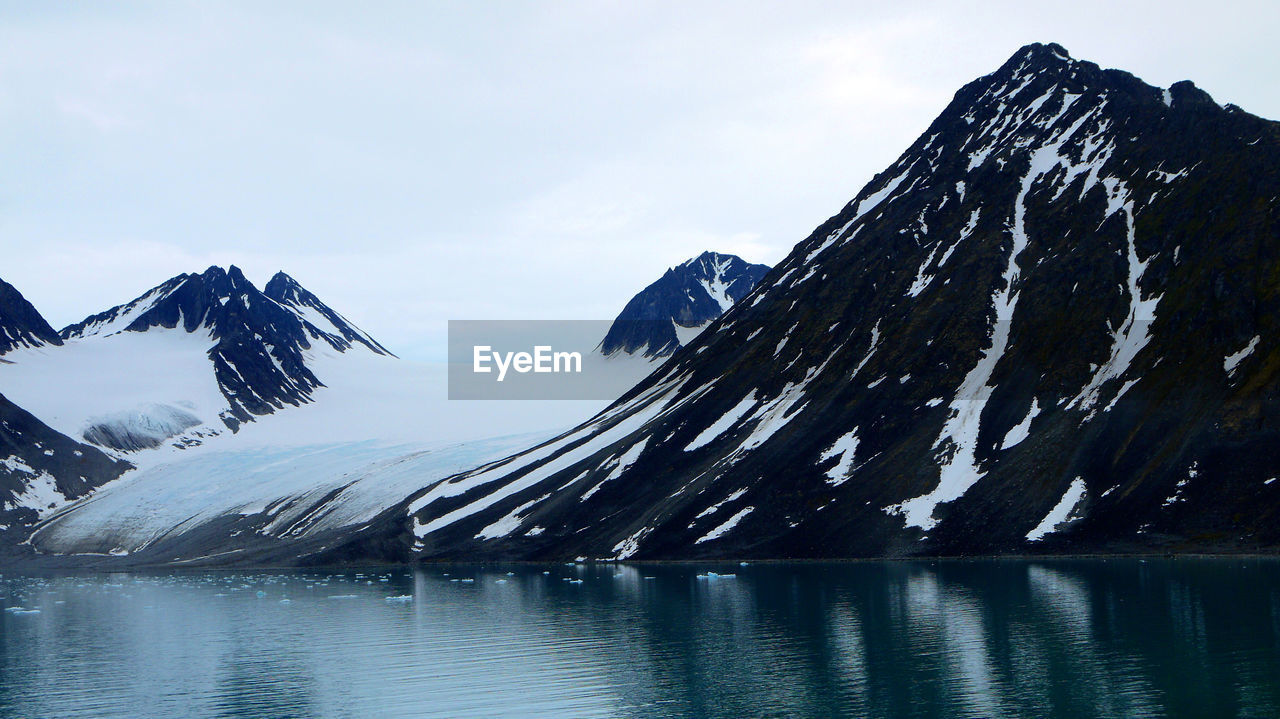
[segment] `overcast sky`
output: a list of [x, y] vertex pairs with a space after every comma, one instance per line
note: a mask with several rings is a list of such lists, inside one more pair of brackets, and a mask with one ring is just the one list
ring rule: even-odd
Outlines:
[[1031, 3], [725, 2], [153, 3], [0, 3], [0, 276], [16, 285], [57, 328], [132, 298], [175, 274], [235, 263], [260, 285], [281, 268], [404, 357], [441, 358], [447, 319], [605, 319], [667, 268], [708, 248], [774, 264], [918, 136], [962, 84], [997, 67], [1021, 45], [1034, 41], [1059, 41], [1076, 57], [1127, 70], [1158, 86], [1190, 78], [1216, 98], [1266, 117], [1280, 118], [1279, 3]]

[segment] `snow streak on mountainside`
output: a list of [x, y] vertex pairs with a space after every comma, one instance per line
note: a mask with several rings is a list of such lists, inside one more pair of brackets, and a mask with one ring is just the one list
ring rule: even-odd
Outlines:
[[689, 342], [708, 325], [731, 307], [735, 301], [746, 295], [769, 270], [768, 266], [748, 263], [733, 255], [705, 252], [699, 256], [670, 269], [658, 280], [647, 287], [630, 300], [618, 316], [603, 341], [600, 350], [606, 356], [623, 353], [653, 358], [667, 357]]
[[879, 556], [1058, 551], [1225, 551], [1280, 548], [1280, 501], [1276, 323], [1280, 318], [1280, 125], [1216, 103], [1188, 81], [1161, 90], [1123, 73], [1073, 59], [1056, 44], [1022, 48], [1000, 69], [965, 86], [920, 139], [718, 320], [610, 409], [571, 432], [516, 457], [430, 485], [342, 546], [329, 548], [326, 558], [635, 558]]

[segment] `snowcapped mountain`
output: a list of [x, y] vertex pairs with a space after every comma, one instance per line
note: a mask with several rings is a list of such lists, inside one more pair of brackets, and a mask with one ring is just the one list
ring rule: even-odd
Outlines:
[[329, 539], [367, 521], [427, 483], [511, 454], [599, 410], [607, 402], [448, 402], [445, 366], [402, 361], [287, 275], [276, 274], [259, 293], [237, 268], [176, 276], [135, 300], [67, 327], [59, 346], [29, 342], [0, 361], [0, 390], [31, 413], [0, 398], [0, 521], [14, 530], [0, 535], [0, 558], [28, 566], [133, 562], [223, 563], [253, 561], [267, 551], [294, 557], [323, 548]]
[[[1280, 546], [1280, 427], [1277, 410], [1280, 237], [1280, 125], [1215, 102], [1188, 81], [1163, 89], [1071, 57], [1060, 45], [1023, 47], [998, 70], [965, 86], [919, 139], [771, 271], [726, 311], [626, 395], [584, 423], [544, 441], [513, 438], [478, 445], [301, 447], [217, 453], [206, 443], [184, 464], [151, 466], [49, 516], [31, 538], [45, 557], [68, 553], [130, 554], [129, 562], [225, 563], [605, 558], [830, 557], [1079, 552], [1273, 551]], [[282, 288], [264, 298], [299, 321], [275, 325], [270, 348], [311, 344], [315, 375], [388, 358], [366, 350], [355, 363], [304, 324], [306, 301]], [[280, 427], [313, 414], [316, 426], [332, 426], [333, 407], [360, 407], [363, 389], [343, 403], [307, 402], [271, 418]], [[171, 323], [102, 337], [183, 335], [194, 305]], [[377, 351], [328, 318], [327, 336]], [[251, 317], [256, 295], [229, 297], [237, 317]], [[77, 339], [66, 333], [67, 347], [14, 351], [73, 356]], [[23, 385], [7, 379], [22, 363], [0, 366], [0, 391]], [[178, 480], [192, 479], [200, 492], [169, 494]], [[100, 322], [139, 321], [136, 307]], [[224, 341], [211, 332], [192, 333], [214, 346]]]
[[324, 384], [313, 367], [323, 353], [346, 353], [354, 347], [379, 355], [390, 355], [384, 348], [281, 272], [269, 282], [270, 296], [254, 287], [235, 266], [176, 276], [128, 303], [91, 316], [58, 332], [60, 346], [25, 349], [7, 355], [12, 365], [0, 372], [0, 386], [12, 399], [64, 433], [113, 450], [133, 452], [163, 445], [190, 446], [267, 413], [311, 402], [313, 392]]
[[769, 270], [769, 266], [749, 263], [734, 255], [706, 252], [669, 270], [660, 278], [632, 298], [617, 317], [603, 341], [600, 350], [606, 356], [623, 353], [651, 358], [665, 358], [684, 345], [749, 292]]
[[60, 345], [62, 341], [58, 334], [39, 313], [33, 305], [23, 297], [19, 291], [7, 282], [0, 280], [0, 356], [17, 348], [31, 348], [49, 345]]
[[262, 294], [294, 313], [304, 324], [312, 338], [322, 340], [341, 353], [359, 343], [376, 354], [395, 356], [375, 340], [325, 304], [291, 277], [283, 272], [279, 272], [268, 281]]
[[1280, 237], [1280, 124], [1217, 103], [1188, 81], [1157, 89], [1123, 72], [1072, 59], [1061, 46], [1036, 44], [1020, 49], [997, 71], [966, 85], [920, 138], [718, 320], [611, 408], [572, 431], [519, 455], [431, 484], [342, 545], [328, 550], [328, 558], [575, 558], [830, 557], [1086, 551], [1242, 551], [1280, 547], [1280, 427], [1277, 410]]

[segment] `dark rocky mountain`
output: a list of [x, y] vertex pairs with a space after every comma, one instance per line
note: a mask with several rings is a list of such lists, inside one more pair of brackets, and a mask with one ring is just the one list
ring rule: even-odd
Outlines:
[[1217, 103], [1188, 81], [1157, 89], [1127, 73], [1072, 59], [1060, 45], [1022, 47], [1000, 69], [965, 86], [919, 139], [717, 321], [605, 412], [548, 444], [432, 485], [317, 559], [843, 557], [1079, 552], [1275, 551], [1280, 545], [1280, 346], [1280, 124]]
[[97, 448], [77, 442], [52, 429], [0, 394], [0, 548], [23, 540], [43, 512], [84, 495], [132, 468], [131, 463], [110, 457]]
[[600, 352], [607, 356], [620, 352], [654, 358], [669, 356], [727, 310], [740, 298], [746, 296], [769, 270], [767, 265], [748, 263], [734, 255], [706, 252], [669, 270], [660, 278], [632, 298], [614, 321], [601, 345]]
[[[289, 309], [306, 324], [308, 333], [312, 338], [324, 341], [339, 351], [344, 351], [356, 344], [361, 344], [377, 354], [395, 356], [390, 351], [322, 302], [313, 294], [284, 272], [277, 272], [264, 287], [263, 295]], [[324, 332], [318, 328], [328, 328]]]
[[30, 302], [26, 300], [18, 290], [0, 278], [0, 356], [18, 347], [37, 347], [47, 345], [61, 345], [62, 341], [58, 334], [40, 314]]
[[[289, 405], [295, 406], [311, 401], [312, 392], [323, 384], [307, 364], [305, 351], [325, 346], [342, 353], [358, 343], [379, 354], [389, 354], [382, 346], [336, 313], [282, 272], [277, 274], [268, 285], [269, 294], [258, 290], [235, 265], [226, 270], [215, 266], [200, 274], [183, 274], [169, 280], [127, 304], [115, 307], [60, 330], [63, 341], [122, 332], [144, 332], [153, 328], [180, 328], [189, 333], [206, 330], [215, 344], [207, 351], [218, 383], [229, 405], [219, 419], [233, 430], [256, 415], [265, 415]], [[130, 438], [101, 438], [107, 445], [120, 449], [138, 449]]]

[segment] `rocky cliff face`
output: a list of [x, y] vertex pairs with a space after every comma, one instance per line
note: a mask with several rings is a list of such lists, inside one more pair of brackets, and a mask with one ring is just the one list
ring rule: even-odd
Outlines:
[[61, 340], [58, 334], [40, 314], [30, 302], [25, 299], [19, 291], [7, 282], [0, 280], [0, 356], [16, 348], [52, 345], [61, 345]]
[[1273, 550], [1280, 545], [1280, 426], [1277, 390], [1280, 271], [1280, 125], [1219, 104], [1187, 81], [1162, 90], [1125, 73], [1073, 59], [1057, 44], [1019, 49], [1000, 69], [965, 86], [923, 135], [722, 317], [610, 409], [551, 443], [426, 488], [363, 535], [328, 556], [563, 558], [834, 557], [1085, 551]]

